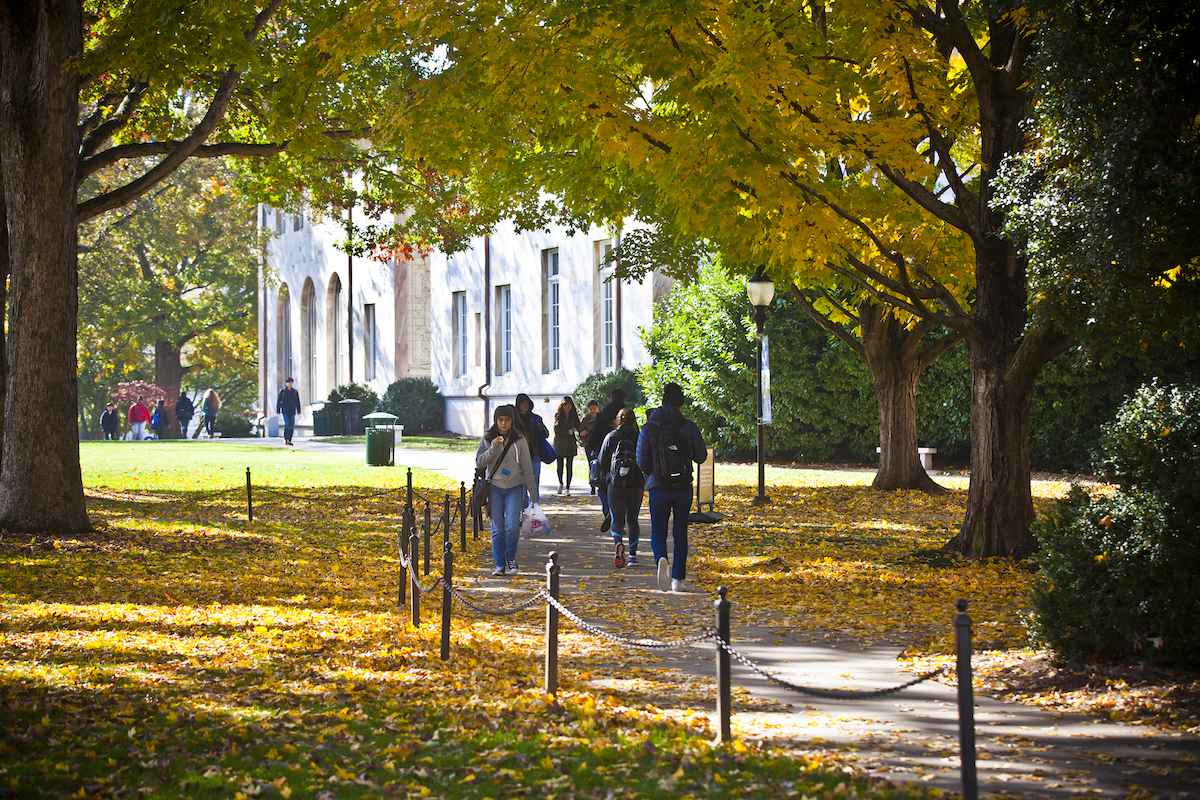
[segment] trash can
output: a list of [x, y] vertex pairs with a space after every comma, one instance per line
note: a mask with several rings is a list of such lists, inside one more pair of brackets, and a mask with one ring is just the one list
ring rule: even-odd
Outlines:
[[340, 417], [341, 425], [340, 434], [345, 436], [360, 435], [364, 434], [361, 412], [361, 407], [359, 401], [354, 399], [344, 399], [337, 404], [338, 409], [335, 413]]
[[323, 401], [319, 401], [313, 404], [313, 409], [312, 413], [313, 421], [313, 437], [321, 437], [333, 435], [331, 420], [331, 411]]
[[367, 424], [366, 432], [366, 465], [371, 466], [394, 466], [396, 416], [385, 412], [375, 412], [362, 418]]

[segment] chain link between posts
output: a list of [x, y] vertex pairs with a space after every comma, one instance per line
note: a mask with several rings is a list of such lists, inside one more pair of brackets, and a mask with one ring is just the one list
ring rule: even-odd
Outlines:
[[546, 594], [546, 600], [565, 617], [589, 634], [618, 644], [645, 649], [672, 649], [710, 640], [718, 637], [715, 628], [710, 628], [696, 635], [675, 640], [663, 641], [644, 639], [633, 639], [616, 635], [601, 629], [587, 622], [552, 597]]

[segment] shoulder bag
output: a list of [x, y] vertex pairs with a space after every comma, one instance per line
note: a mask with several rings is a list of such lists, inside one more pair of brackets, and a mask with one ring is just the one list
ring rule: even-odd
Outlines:
[[485, 467], [477, 467], [475, 473], [472, 489], [471, 503], [473, 507], [481, 509], [487, 506], [490, 494], [491, 479], [502, 464], [509, 450], [515, 441], [515, 437], [508, 441], [502, 451], [501, 455], [492, 470], [491, 476], [487, 474]]

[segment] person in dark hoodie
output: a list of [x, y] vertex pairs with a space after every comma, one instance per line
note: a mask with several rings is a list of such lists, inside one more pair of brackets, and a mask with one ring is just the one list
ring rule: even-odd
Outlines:
[[[515, 401], [518, 428], [522, 430], [528, 438], [528, 445], [530, 450], [535, 482], [540, 488], [540, 473], [543, 462], [542, 458], [541, 441], [547, 438], [549, 433], [541, 417], [533, 412], [534, 403], [526, 393], [517, 394]], [[529, 502], [528, 495], [525, 503]]]
[[[626, 393], [624, 389], [619, 387], [613, 389], [610, 395], [611, 401], [597, 414], [588, 437], [587, 448], [587, 454], [590, 461], [598, 458], [599, 452], [606, 436], [614, 429], [616, 416], [625, 406]], [[606, 491], [599, 491], [604, 516], [600, 530], [605, 533], [611, 526], [611, 511]]]
[[[662, 406], [651, 411], [639, 435], [637, 445], [637, 463], [646, 477], [651, 525], [651, 545], [657, 569], [658, 586], [661, 591], [685, 592], [686, 564], [688, 550], [687, 529], [692, 497], [692, 463], [702, 464], [707, 456], [707, 448], [698, 427], [681, 414], [685, 399], [681, 386], [672, 382], [664, 385]], [[666, 540], [669, 521], [674, 539], [673, 561], [668, 562]]]

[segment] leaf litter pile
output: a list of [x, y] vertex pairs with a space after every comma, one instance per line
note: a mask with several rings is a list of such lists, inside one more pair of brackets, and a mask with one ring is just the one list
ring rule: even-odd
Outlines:
[[[127, 469], [127, 458], [142, 458], [135, 443], [85, 475], [95, 534], [77, 538], [2, 536], [0, 592], [0, 797], [470, 797], [620, 798], [625, 797], [927, 797], [938, 790], [858, 780], [835, 754], [799, 754], [753, 744], [714, 746], [707, 720], [598, 688], [592, 672], [654, 673], [645, 652], [621, 653], [565, 626], [558, 698], [543, 695], [538, 612], [498, 621], [456, 607], [451, 659], [440, 661], [437, 592], [424, 602], [423, 626], [414, 632], [396, 601], [403, 471], [352, 468], [292, 452], [307, 468], [289, 471], [256, 461], [255, 522], [245, 521], [244, 463], [256, 456], [227, 448], [183, 469]], [[747, 619], [839, 641], [907, 643], [916, 666], [944, 659], [954, 599], [970, 598], [978, 648], [993, 648], [984, 681], [1042, 655], [1021, 650], [1030, 572], [1019, 563], [963, 563], [938, 551], [961, 515], [962, 487], [941, 499], [913, 493], [882, 494], [825, 472], [794, 472], [796, 485], [777, 488], [767, 509], [750, 509], [751, 490], [735, 475], [720, 473], [719, 507], [731, 521], [694, 529], [692, 572], [701, 589], [725, 584]], [[650, 618], [581, 584], [572, 600], [643, 636], [670, 636], [679, 620]], [[459, 488], [433, 473], [414, 472], [418, 491], [431, 498]], [[1038, 699], [1037, 676], [1027, 670], [1003, 685]], [[464, 557], [480, 568], [491, 559], [483, 533]], [[711, 687], [692, 687], [694, 700], [711, 702]]]

